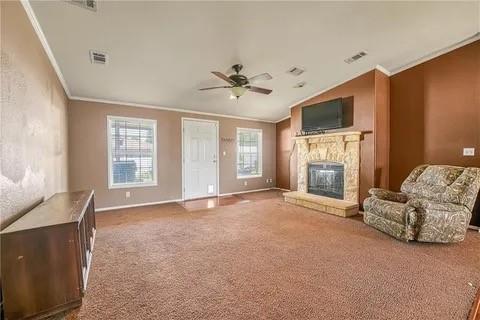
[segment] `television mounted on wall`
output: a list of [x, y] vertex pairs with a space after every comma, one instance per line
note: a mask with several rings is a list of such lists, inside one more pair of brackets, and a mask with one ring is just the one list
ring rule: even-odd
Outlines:
[[335, 129], [344, 127], [343, 110], [343, 105], [342, 98], [338, 98], [333, 100], [327, 101], [312, 105], [303, 107], [302, 110], [302, 131], [307, 132], [317, 131], [321, 131], [329, 129]]

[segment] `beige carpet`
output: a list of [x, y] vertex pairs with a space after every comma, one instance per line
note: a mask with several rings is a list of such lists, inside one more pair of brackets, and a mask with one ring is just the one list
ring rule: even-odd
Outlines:
[[460, 244], [442, 245], [400, 242], [367, 226], [359, 219], [343, 219], [287, 204], [277, 197], [251, 195], [252, 202], [193, 212], [189, 212], [175, 204], [97, 214], [98, 230], [89, 282], [83, 306], [68, 317], [75, 319], [294, 319], [466, 319], [480, 281], [480, 234], [472, 231], [468, 233], [466, 241]]

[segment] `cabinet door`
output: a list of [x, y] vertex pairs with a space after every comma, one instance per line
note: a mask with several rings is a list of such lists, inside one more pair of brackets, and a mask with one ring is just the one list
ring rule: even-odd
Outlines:
[[10, 319], [27, 317], [68, 304], [79, 303], [81, 298], [81, 284], [78, 276], [76, 239], [77, 233], [75, 224], [64, 224], [55, 226], [29, 230], [3, 235], [1, 241], [2, 248], [1, 252], [2, 288], [4, 296], [5, 318]]

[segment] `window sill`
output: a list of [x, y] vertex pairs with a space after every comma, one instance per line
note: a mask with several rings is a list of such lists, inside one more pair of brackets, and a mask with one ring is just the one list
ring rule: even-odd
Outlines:
[[110, 185], [109, 184], [108, 189], [121, 189], [134, 188], [149, 187], [158, 186], [157, 182], [152, 182], [154, 183], [133, 184], [126, 184]]
[[262, 176], [262, 174], [260, 174], [258, 175], [241, 176], [237, 176], [237, 179], [242, 179], [257, 178], [261, 178]]

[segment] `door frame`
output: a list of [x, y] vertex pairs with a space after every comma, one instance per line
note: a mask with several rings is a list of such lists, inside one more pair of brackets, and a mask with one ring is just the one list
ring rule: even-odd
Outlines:
[[[181, 120], [181, 154], [182, 160], [181, 158], [182, 164], [182, 201], [198, 199], [198, 198], [193, 198], [185, 199], [185, 161], [184, 152], [185, 154], [184, 145], [184, 125], [185, 121], [207, 122], [216, 124], [216, 155], [217, 153], [216, 162], [216, 176], [217, 180], [216, 193], [217, 194], [213, 195], [218, 197], [220, 193], [219, 172], [219, 164], [220, 160], [219, 149], [219, 120], [214, 120], [202, 119], [198, 118], [182, 117]], [[199, 198], [204, 198], [203, 196]]]

